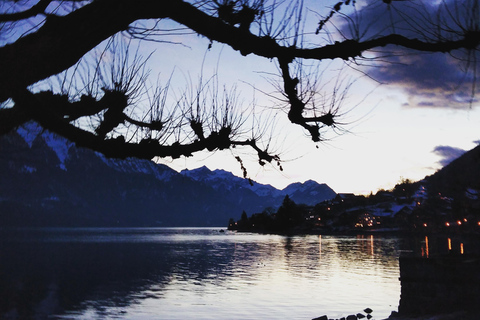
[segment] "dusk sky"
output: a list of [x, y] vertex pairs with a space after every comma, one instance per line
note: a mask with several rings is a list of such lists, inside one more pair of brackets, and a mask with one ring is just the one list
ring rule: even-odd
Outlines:
[[[480, 139], [478, 128], [480, 121], [478, 95], [471, 99], [472, 90], [478, 90], [478, 82], [471, 71], [479, 66], [442, 54], [418, 54], [402, 51], [400, 55], [389, 57], [389, 63], [378, 63], [375, 67], [369, 57], [349, 67], [339, 60], [324, 61], [318, 66], [319, 70], [325, 70], [320, 79], [323, 91], [331, 93], [336, 84], [341, 87], [351, 83], [347, 96], [340, 107], [340, 122], [345, 123], [336, 133], [327, 133], [328, 140], [320, 143], [313, 143], [301, 128], [289, 123], [284, 112], [276, 114], [272, 144], [281, 156], [283, 172], [273, 165], [259, 166], [255, 154], [239, 152], [252, 179], [281, 188], [298, 181], [302, 182], [311, 179], [321, 183], [326, 183], [337, 192], [369, 193], [391, 188], [403, 178], [418, 180], [434, 172], [462, 153], [475, 147]], [[192, 35], [186, 43], [184, 36], [178, 39], [189, 46], [173, 45], [162, 45], [152, 58], [161, 70], [162, 75], [183, 81], [187, 79], [197, 80], [200, 73], [208, 77], [217, 72], [219, 84], [236, 84], [246, 113], [254, 98], [257, 106], [255, 112], [264, 112], [263, 116], [273, 112], [277, 102], [261, 92], [271, 93], [275, 90], [268, 80], [275, 79], [276, 64], [271, 61], [251, 56], [244, 57], [227, 47], [214, 43], [211, 49], [207, 51], [208, 41]], [[211, 169], [225, 169], [241, 177], [242, 173], [240, 166], [230, 151], [199, 154], [191, 158], [175, 160], [163, 159], [159, 161], [177, 170], [192, 169], [205, 165]], [[378, 25], [400, 20], [398, 13], [409, 14], [412, 8], [407, 0], [387, 7], [384, 3], [362, 8], [362, 2], [357, 2], [357, 9], [365, 21], [373, 18]], [[166, 68], [162, 60], [165, 56], [169, 56]], [[315, 20], [316, 16], [309, 11], [307, 17]], [[402, 23], [396, 23], [392, 28], [402, 28]], [[370, 29], [378, 33], [375, 23]], [[383, 55], [381, 51], [369, 55]], [[426, 4], [425, 11], [431, 7]], [[314, 4], [307, 2], [314, 9]]]

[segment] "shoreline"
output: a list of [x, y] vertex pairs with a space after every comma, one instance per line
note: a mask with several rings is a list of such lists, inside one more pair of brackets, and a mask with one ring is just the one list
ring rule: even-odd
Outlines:
[[261, 229], [253, 230], [230, 229], [226, 228], [227, 231], [244, 233], [267, 234], [289, 236], [316, 235], [334, 235], [339, 236], [346, 235], [344, 236], [359, 235], [399, 235], [403, 236], [408, 235], [417, 235], [424, 236], [422, 235], [449, 236], [457, 235], [470, 236], [480, 236], [480, 232], [463, 232], [449, 231], [451, 232], [432, 231], [420, 230], [422, 231], [410, 230], [403, 230], [395, 228], [389, 229], [356, 230], [318, 230], [320, 229], [312, 230], [292, 230], [281, 232]]

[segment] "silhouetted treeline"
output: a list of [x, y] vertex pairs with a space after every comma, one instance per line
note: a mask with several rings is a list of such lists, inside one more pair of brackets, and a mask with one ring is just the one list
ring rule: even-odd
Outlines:
[[304, 205], [297, 205], [287, 194], [282, 203], [282, 204], [276, 212], [269, 208], [266, 209], [260, 213], [256, 213], [249, 217], [244, 210], [241, 216], [241, 219], [237, 221], [230, 219], [228, 229], [231, 230], [245, 231], [268, 232], [285, 233], [287, 232], [304, 230], [307, 226], [306, 217], [310, 212], [311, 207]]

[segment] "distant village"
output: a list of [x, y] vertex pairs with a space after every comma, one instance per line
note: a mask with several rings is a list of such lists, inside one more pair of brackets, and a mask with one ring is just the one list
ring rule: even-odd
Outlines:
[[396, 185], [394, 189], [387, 191], [383, 190], [368, 196], [340, 193], [333, 199], [321, 202], [314, 206], [310, 206], [294, 203], [287, 194], [282, 204], [276, 211], [271, 208], [266, 209], [260, 213], [248, 214], [243, 212], [240, 220], [229, 219], [228, 230], [273, 233], [292, 233], [296, 234], [305, 233], [339, 233], [378, 232], [451, 232], [480, 233], [480, 190], [472, 189], [467, 189], [453, 197], [446, 196], [439, 192], [428, 190], [427, 181], [413, 182], [406, 180]]

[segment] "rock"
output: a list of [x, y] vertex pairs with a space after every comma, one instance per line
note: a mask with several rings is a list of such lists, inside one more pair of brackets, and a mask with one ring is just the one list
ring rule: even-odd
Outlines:
[[365, 318], [365, 315], [361, 314], [362, 313], [357, 313], [357, 315], [356, 315], [358, 319], [361, 319]]
[[328, 320], [328, 317], [325, 315], [323, 315], [323, 316], [312, 319], [313, 320]]
[[371, 319], [372, 317], [371, 313], [370, 315], [369, 313], [367, 316], [367, 319]]
[[364, 309], [364, 312], [368, 314], [372, 313], [374, 311], [372, 309], [368, 308]]
[[347, 316], [346, 320], [357, 320], [358, 319], [356, 315], [351, 315]]

